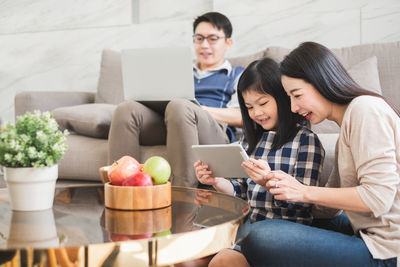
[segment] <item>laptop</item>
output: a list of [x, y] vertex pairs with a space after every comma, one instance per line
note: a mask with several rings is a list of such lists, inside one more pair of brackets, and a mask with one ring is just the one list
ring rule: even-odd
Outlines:
[[125, 49], [121, 51], [122, 76], [123, 80], [124, 95], [126, 100], [134, 100], [142, 103], [157, 111], [163, 112], [167, 103], [171, 100], [179, 98], [187, 99], [198, 104], [197, 100], [195, 100], [192, 53], [190, 47], [162, 47], [160, 48], [147, 48]]

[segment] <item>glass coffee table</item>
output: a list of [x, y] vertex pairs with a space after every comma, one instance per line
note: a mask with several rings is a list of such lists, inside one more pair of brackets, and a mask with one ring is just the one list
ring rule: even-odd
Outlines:
[[6, 188], [0, 188], [0, 264], [11, 261], [23, 266], [145, 266], [168, 265], [212, 255], [222, 249], [229, 247], [234, 243], [237, 229], [243, 222], [249, 210], [247, 202], [238, 198], [212, 191], [180, 187], [172, 187], [172, 205], [162, 209], [143, 211], [121, 211], [104, 208], [104, 195], [103, 184], [67, 184], [57, 186], [53, 209], [35, 212], [17, 212], [11, 210]]

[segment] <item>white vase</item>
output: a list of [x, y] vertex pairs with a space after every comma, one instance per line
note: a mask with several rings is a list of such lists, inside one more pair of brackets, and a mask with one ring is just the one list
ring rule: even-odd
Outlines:
[[17, 211], [35, 211], [48, 209], [52, 209], [56, 182], [58, 175], [58, 165], [54, 165], [50, 167], [38, 168], [5, 168], [4, 177], [7, 183], [12, 210]]

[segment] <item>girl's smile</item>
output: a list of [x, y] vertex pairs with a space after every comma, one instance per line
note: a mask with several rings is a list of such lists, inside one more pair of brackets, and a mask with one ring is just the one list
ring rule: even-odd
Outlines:
[[259, 93], [254, 90], [249, 90], [243, 93], [243, 98], [250, 118], [264, 129], [267, 130], [273, 130], [276, 128], [278, 120], [277, 105], [275, 99], [271, 95], [264, 93]]

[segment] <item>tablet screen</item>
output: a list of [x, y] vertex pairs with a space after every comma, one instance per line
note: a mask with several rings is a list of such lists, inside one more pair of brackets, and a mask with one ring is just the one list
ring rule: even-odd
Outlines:
[[235, 143], [235, 144], [202, 145], [193, 145], [192, 147], [198, 157], [203, 163], [208, 165], [210, 170], [213, 172], [213, 176], [217, 177], [232, 178], [241, 178], [248, 177], [247, 173], [244, 170], [241, 165], [242, 162], [248, 160], [248, 155], [240, 144]]

